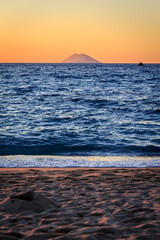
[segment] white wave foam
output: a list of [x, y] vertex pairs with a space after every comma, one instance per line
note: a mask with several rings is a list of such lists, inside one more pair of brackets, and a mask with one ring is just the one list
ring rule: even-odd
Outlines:
[[11, 156], [0, 156], [0, 167], [13, 167], [17, 168], [22, 167], [60, 167], [58, 168], [67, 167], [133, 167], [137, 168], [144, 167], [160, 167], [160, 158], [159, 156], [151, 157], [140, 157], [134, 156], [136, 157], [124, 156], [88, 156], [90, 157], [84, 156], [42, 156], [20, 155], [13, 155]]

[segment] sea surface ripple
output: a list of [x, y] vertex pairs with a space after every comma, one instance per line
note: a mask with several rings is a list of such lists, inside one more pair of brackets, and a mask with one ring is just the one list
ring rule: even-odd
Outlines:
[[160, 156], [160, 64], [150, 64], [140, 67], [135, 64], [0, 64], [0, 155], [43, 155], [86, 156]]

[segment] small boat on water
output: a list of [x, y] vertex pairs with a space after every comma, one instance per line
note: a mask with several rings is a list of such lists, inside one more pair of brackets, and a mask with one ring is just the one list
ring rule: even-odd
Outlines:
[[137, 65], [139, 66], [143, 66], [145, 65], [141, 62]]

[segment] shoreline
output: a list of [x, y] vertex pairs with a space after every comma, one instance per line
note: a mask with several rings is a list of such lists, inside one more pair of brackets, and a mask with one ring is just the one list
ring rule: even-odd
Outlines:
[[0, 168], [0, 229], [0, 238], [14, 240], [18, 239], [29, 240], [43, 239], [68, 240], [73, 240], [126, 239], [130, 240], [137, 239], [159, 239], [160, 235], [160, 204], [159, 200], [160, 186], [160, 168], [154, 168]]
[[66, 171], [71, 170], [91, 170], [89, 169], [98, 170], [112, 170], [116, 169], [123, 170], [123, 169], [128, 170], [137, 170], [135, 169], [143, 170], [160, 169], [160, 166], [156, 166], [154, 167], [0, 167], [0, 172], [5, 170], [8, 171], [13, 170], [17, 171], [26, 170], [38, 170], [47, 171], [54, 170], [52, 171], [57, 170], [62, 170]]

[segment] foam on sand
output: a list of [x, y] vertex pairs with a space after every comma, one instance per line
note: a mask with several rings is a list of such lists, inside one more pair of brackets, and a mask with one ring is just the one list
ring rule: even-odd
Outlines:
[[149, 157], [131, 156], [55, 156], [47, 155], [45, 156], [41, 155], [37, 156], [27, 155], [10, 155], [8, 156], [0, 156], [0, 167], [63, 167], [61, 168], [70, 167], [125, 167], [129, 168], [132, 167], [136, 168], [147, 167], [160, 167], [160, 156]]

